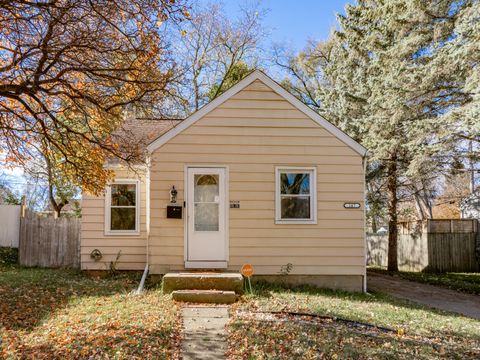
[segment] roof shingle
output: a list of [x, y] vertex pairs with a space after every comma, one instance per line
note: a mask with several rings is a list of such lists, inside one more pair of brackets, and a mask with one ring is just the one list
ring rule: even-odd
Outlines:
[[[121, 152], [127, 157], [136, 159], [138, 161], [144, 160], [144, 155], [147, 145], [166, 132], [178, 125], [183, 120], [179, 119], [162, 119], [140, 118], [132, 118], [125, 121], [121, 128], [120, 128], [112, 135], [113, 139], [120, 147]], [[119, 162], [119, 159], [108, 159], [110, 164]]]

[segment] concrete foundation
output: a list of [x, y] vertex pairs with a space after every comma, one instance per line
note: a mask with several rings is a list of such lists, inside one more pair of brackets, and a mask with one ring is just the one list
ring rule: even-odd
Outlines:
[[252, 283], [262, 281], [274, 283], [283, 284], [290, 286], [310, 285], [315, 287], [356, 292], [363, 292], [363, 276], [359, 275], [254, 275], [252, 278]]

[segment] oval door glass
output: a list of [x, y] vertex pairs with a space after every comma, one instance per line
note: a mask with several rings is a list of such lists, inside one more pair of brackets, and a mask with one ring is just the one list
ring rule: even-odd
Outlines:
[[194, 179], [194, 231], [219, 231], [219, 175], [215, 174], [195, 174]]

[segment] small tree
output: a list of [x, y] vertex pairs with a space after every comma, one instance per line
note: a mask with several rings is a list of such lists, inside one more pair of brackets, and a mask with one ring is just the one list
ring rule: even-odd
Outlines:
[[48, 196], [50, 205], [54, 213], [54, 217], [58, 218], [61, 214], [62, 209], [69, 204], [72, 199], [79, 193], [79, 189], [77, 186], [73, 185], [69, 178], [64, 176], [58, 171], [59, 167], [56, 167], [48, 158], [46, 161], [46, 175], [48, 186]]
[[230, 72], [223, 77], [223, 78], [213, 85], [211, 89], [207, 93], [207, 98], [211, 101], [220, 95], [231, 87], [236, 84], [248, 75], [255, 69], [249, 68], [246, 64], [242, 62], [238, 62], [231, 68]]

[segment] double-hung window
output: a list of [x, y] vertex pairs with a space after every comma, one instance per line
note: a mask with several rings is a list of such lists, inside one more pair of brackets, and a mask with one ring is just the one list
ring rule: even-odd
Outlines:
[[283, 224], [283, 223], [298, 224], [315, 224], [317, 220], [316, 211], [316, 169], [313, 167], [276, 167], [276, 223]]
[[105, 232], [108, 234], [138, 234], [139, 230], [139, 204], [140, 200], [139, 193], [139, 182], [136, 180], [118, 180], [107, 187], [106, 195], [105, 222]]

